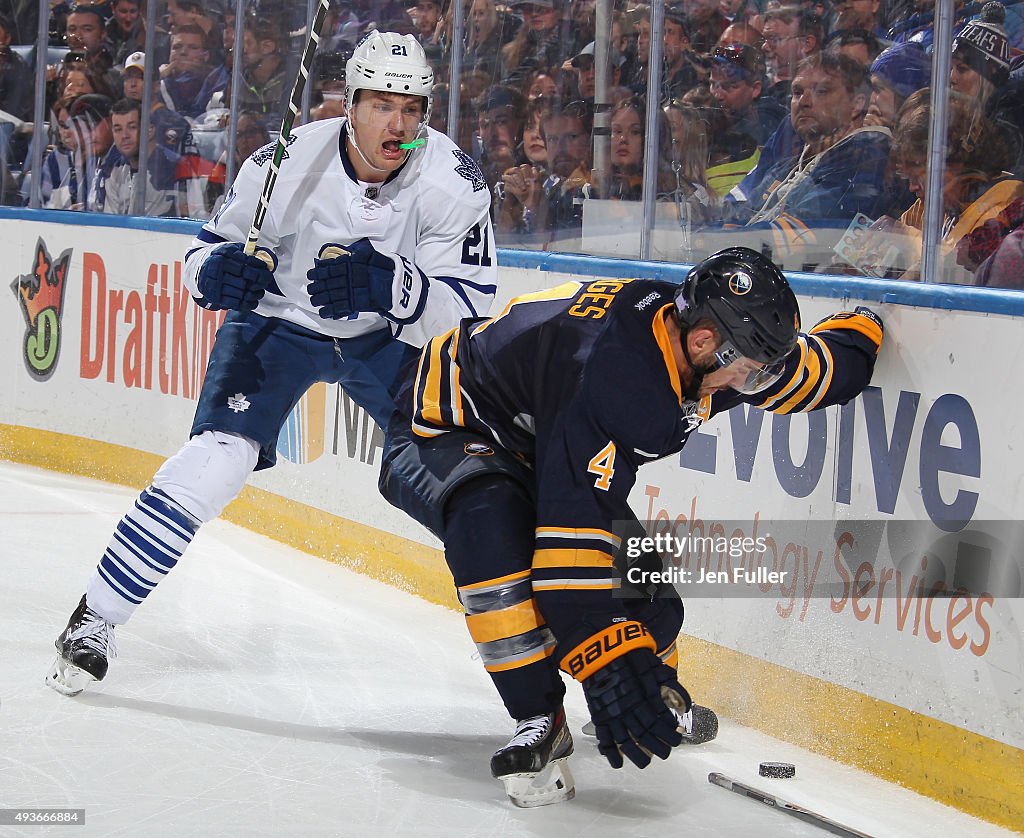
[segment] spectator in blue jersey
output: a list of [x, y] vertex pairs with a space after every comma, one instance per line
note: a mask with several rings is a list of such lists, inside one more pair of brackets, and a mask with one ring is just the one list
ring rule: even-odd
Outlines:
[[113, 167], [107, 180], [103, 211], [112, 214], [130, 214], [152, 217], [176, 217], [180, 215], [181, 191], [177, 173], [179, 156], [156, 141], [155, 125], [149, 125], [149, 150], [146, 167], [147, 177], [145, 195], [141, 195], [138, 209], [133, 212], [133, 195], [140, 166], [141, 102], [125, 98], [113, 105], [110, 118], [113, 140], [123, 159], [121, 163]]
[[792, 85], [790, 122], [803, 145], [798, 156], [774, 165], [754, 188], [750, 200], [727, 202], [727, 220], [739, 224], [769, 226], [777, 235], [777, 245], [783, 250], [814, 243], [814, 226], [836, 226], [836, 222], [849, 222], [859, 212], [876, 219], [885, 209], [888, 201], [885, 181], [891, 134], [880, 127], [860, 127], [867, 108], [869, 90], [865, 70], [857, 61], [842, 54], [822, 52], [800, 63]]
[[200, 102], [200, 93], [211, 70], [205, 34], [201, 28], [190, 24], [178, 27], [171, 36], [169, 62], [162, 72], [161, 97], [167, 106], [181, 115], [193, 119], [197, 117], [204, 111], [206, 102]]
[[104, 212], [107, 180], [113, 169], [124, 160], [114, 144], [110, 120], [112, 101], [107, 97], [97, 94], [86, 94], [76, 98], [69, 108], [70, 122], [75, 133], [75, 170], [79, 173], [77, 190], [79, 201], [69, 209], [97, 212]]

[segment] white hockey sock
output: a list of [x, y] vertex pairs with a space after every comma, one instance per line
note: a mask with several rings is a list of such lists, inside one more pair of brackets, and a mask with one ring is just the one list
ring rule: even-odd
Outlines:
[[88, 583], [86, 594], [88, 606], [113, 624], [126, 623], [136, 608], [175, 565], [192, 540], [201, 522], [187, 512], [168, 495], [156, 488], [150, 487], [142, 492], [132, 509], [120, 521], [103, 556]]

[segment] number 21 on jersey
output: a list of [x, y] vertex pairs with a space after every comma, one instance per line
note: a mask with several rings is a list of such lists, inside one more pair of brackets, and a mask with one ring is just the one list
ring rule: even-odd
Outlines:
[[607, 492], [614, 474], [614, 464], [616, 452], [615, 443], [610, 440], [589, 462], [587, 472], [597, 476], [594, 487]]

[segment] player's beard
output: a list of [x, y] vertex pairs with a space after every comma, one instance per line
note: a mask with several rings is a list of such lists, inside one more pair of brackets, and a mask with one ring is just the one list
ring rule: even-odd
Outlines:
[[689, 382], [685, 386], [683, 390], [683, 396], [690, 401], [700, 401], [700, 390], [705, 376], [714, 370], [715, 364], [709, 364], [697, 365], [691, 364], [690, 367], [691, 374]]

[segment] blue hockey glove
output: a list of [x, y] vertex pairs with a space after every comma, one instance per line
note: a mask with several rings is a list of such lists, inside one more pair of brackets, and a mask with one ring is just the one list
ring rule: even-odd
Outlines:
[[201, 295], [196, 301], [200, 306], [209, 310], [231, 309], [241, 311], [251, 311], [257, 307], [268, 286], [274, 283], [273, 269], [267, 263], [276, 266], [276, 261], [270, 251], [262, 248], [257, 251], [264, 256], [247, 255], [243, 252], [244, 244], [232, 242], [217, 246], [201, 265], [197, 277], [197, 287]]
[[[666, 697], [683, 713], [693, 704], [686, 691], [677, 681], [675, 671], [661, 661], [653, 651], [653, 641], [641, 623], [630, 621], [616, 624], [586, 640], [566, 655], [561, 666], [581, 682], [595, 728], [599, 749], [613, 768], [623, 767], [623, 755], [640, 768], [648, 766], [653, 755], [665, 760], [682, 739], [678, 719], [666, 703]], [[603, 657], [620, 652], [623, 648], [630, 650], [602, 664]]]
[[[387, 255], [376, 250], [367, 238], [363, 238], [344, 248], [347, 252], [327, 258], [316, 258], [314, 267], [307, 272], [307, 289], [312, 303], [322, 318], [342, 319], [361, 312], [377, 313], [399, 323], [414, 319], [419, 313], [426, 290], [426, 280], [416, 267], [401, 257]], [[336, 253], [339, 247], [327, 246], [321, 251], [322, 255]]]

